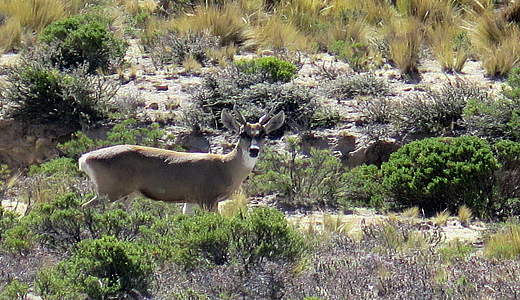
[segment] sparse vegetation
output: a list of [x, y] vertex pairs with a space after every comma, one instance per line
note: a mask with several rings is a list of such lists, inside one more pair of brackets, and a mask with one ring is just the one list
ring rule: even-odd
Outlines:
[[[42, 163], [38, 154], [31, 152], [27, 160], [39, 163], [27, 168], [6, 167], [0, 157], [0, 256], [0, 270], [0, 299], [23, 299], [38, 296], [44, 299], [379, 299], [520, 299], [519, 226], [514, 216], [520, 214], [520, 135], [519, 6], [517, 2], [401, 0], [332, 1], [279, 0], [201, 1], [144, 0], [94, 1], [0, 0], [0, 53], [9, 52], [0, 71], [0, 125], [23, 121], [22, 146], [39, 152], [43, 144], [59, 142], [59, 158]], [[250, 122], [274, 108], [286, 112], [286, 126], [271, 135], [278, 138], [286, 131], [305, 137], [324, 137], [299, 143], [286, 136], [263, 154], [243, 189], [249, 193], [236, 196], [221, 215], [199, 212], [192, 216], [179, 215], [179, 206], [140, 198], [124, 203], [99, 204], [87, 209], [80, 205], [93, 197], [91, 184], [77, 168], [77, 159], [82, 153], [104, 146], [125, 143], [170, 148], [166, 131], [177, 132], [179, 123], [192, 127], [194, 135], [206, 135], [212, 152], [224, 141], [212, 138], [222, 110], [236, 106]], [[345, 168], [362, 155], [378, 155], [364, 150], [368, 140], [395, 142], [394, 148], [402, 147], [386, 163]], [[82, 131], [69, 136], [39, 138], [32, 131], [51, 123], [74, 131], [101, 124], [101, 133], [113, 126], [106, 139], [92, 140]], [[445, 232], [462, 225], [466, 231], [485, 226], [477, 242], [483, 241], [484, 249]], [[150, 105], [151, 81], [167, 82]], [[487, 76], [476, 83], [451, 78], [468, 78], [481, 67]], [[148, 112], [165, 106], [169, 109], [168, 122]], [[338, 131], [352, 133], [353, 143], [341, 144]], [[119, 88], [132, 94], [114, 104], [113, 97]], [[431, 76], [425, 72], [438, 67], [445, 72]], [[323, 217], [313, 221], [316, 207], [323, 211]], [[351, 211], [370, 214], [352, 219]], [[13, 203], [22, 213], [11, 211]], [[133, 47], [126, 53], [126, 41]], [[445, 86], [436, 84], [450, 78]], [[305, 213], [312, 217], [297, 220]], [[166, 128], [153, 122], [168, 123]]]

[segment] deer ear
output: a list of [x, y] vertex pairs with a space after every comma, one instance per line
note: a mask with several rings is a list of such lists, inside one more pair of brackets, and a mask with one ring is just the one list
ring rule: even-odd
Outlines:
[[269, 133], [280, 128], [284, 123], [285, 121], [285, 115], [283, 110], [282, 110], [268, 121], [264, 126], [264, 129], [266, 133]]
[[227, 109], [223, 109], [221, 115], [221, 121], [225, 127], [227, 127], [229, 130], [237, 132], [240, 132], [241, 125], [238, 122], [229, 112]]

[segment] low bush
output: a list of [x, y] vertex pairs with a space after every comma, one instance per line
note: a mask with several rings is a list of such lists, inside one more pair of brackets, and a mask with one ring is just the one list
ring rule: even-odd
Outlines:
[[63, 285], [55, 280], [62, 281], [69, 285], [67, 289], [86, 296], [90, 299], [121, 299], [135, 294], [146, 295], [152, 281], [152, 275], [155, 267], [145, 248], [135, 243], [124, 241], [120, 241], [113, 237], [105, 236], [99, 239], [86, 240], [78, 244], [77, 250], [73, 253], [71, 257], [60, 262], [53, 271], [47, 270], [39, 275], [37, 286], [41, 294], [47, 297], [54, 297], [62, 293], [61, 289]]
[[375, 165], [362, 165], [349, 170], [342, 175], [342, 181], [344, 192], [344, 200], [347, 203], [341, 203], [341, 206], [348, 208], [349, 206], [356, 207], [365, 206], [379, 208], [385, 207], [385, 195], [387, 194], [382, 184], [382, 179], [379, 168]]
[[6, 82], [3, 90], [0, 94], [0, 99], [9, 105], [7, 110], [10, 116], [27, 123], [40, 124], [51, 123], [70, 127], [74, 130], [80, 129], [82, 124], [92, 124], [103, 119], [107, 110], [106, 104], [114, 95], [117, 89], [116, 83], [104, 79], [98, 76], [89, 75], [86, 68], [82, 67], [67, 71], [59, 71], [55, 69], [44, 54], [39, 52], [23, 54], [19, 65], [5, 68]]
[[119, 65], [126, 51], [126, 46], [122, 40], [116, 38], [109, 30], [109, 19], [98, 15], [86, 14], [74, 16], [54, 22], [43, 29], [39, 37], [42, 42], [50, 47], [54, 47], [58, 49], [55, 56], [52, 57], [53, 63], [63, 68], [75, 68], [87, 64], [87, 69], [89, 73], [95, 73], [98, 68], [106, 71]]
[[492, 175], [500, 166], [487, 142], [477, 137], [464, 136], [456, 138], [431, 138], [412, 142], [404, 146], [390, 156], [390, 160], [382, 165], [383, 183], [389, 190], [397, 206], [406, 207], [418, 206], [427, 212], [432, 213], [444, 210], [457, 211], [458, 207], [465, 204], [477, 215], [481, 217], [490, 215], [495, 204], [493, 200], [493, 184]]
[[498, 216], [506, 218], [520, 214], [520, 143], [507, 140], [501, 140], [494, 145], [493, 147], [501, 167], [495, 174], [496, 182], [496, 194], [495, 196], [501, 204], [497, 213]]
[[340, 159], [336, 157], [328, 150], [323, 150], [311, 149], [309, 157], [305, 157], [300, 154], [300, 147], [292, 143], [287, 152], [280, 153], [267, 149], [262, 153], [262, 158], [257, 165], [258, 175], [252, 176], [249, 182], [251, 186], [251, 193], [256, 194], [264, 194], [275, 193], [281, 196], [279, 200], [282, 204], [294, 207], [301, 206], [337, 207], [346, 203], [344, 192], [344, 185], [342, 181], [342, 176], [344, 171]]
[[462, 129], [460, 123], [463, 117], [464, 110], [468, 101], [486, 101], [488, 95], [477, 87], [461, 82], [445, 84], [440, 90], [427, 90], [425, 94], [418, 95], [407, 99], [402, 105], [400, 116], [396, 121], [395, 127], [400, 128], [401, 132], [424, 133], [429, 134], [440, 135], [457, 131]]
[[194, 217], [179, 216], [174, 223], [174, 233], [172, 240], [171, 258], [177, 263], [188, 269], [199, 267], [214, 267], [219, 265], [239, 263], [237, 266], [243, 267], [245, 272], [265, 261], [272, 261], [293, 262], [299, 259], [305, 249], [302, 237], [287, 223], [283, 214], [275, 210], [263, 207], [258, 207], [246, 213], [240, 214], [232, 218], [228, 218], [216, 214], [201, 212]]
[[325, 88], [327, 94], [338, 101], [338, 102], [352, 99], [358, 96], [383, 97], [388, 96], [392, 93], [388, 83], [384, 80], [376, 77], [371, 72], [366, 74], [352, 74], [340, 76], [330, 82]]
[[504, 139], [508, 139], [516, 141], [520, 140], [520, 135], [517, 129], [520, 124], [520, 102], [514, 100], [510, 100], [502, 98], [496, 99], [473, 99], [468, 101], [466, 106], [463, 111], [463, 115], [462, 124], [470, 134], [476, 135], [494, 142]]
[[[195, 91], [194, 101], [200, 109], [200, 117], [191, 119], [199, 121], [204, 120], [206, 126], [213, 126], [219, 124], [221, 111], [225, 109], [231, 109], [236, 105], [248, 120], [257, 121], [259, 117], [274, 107], [285, 111], [287, 124], [292, 127], [303, 130], [307, 129], [320, 122], [314, 122], [314, 114], [321, 109], [317, 101], [317, 94], [308, 87], [291, 83], [283, 83], [279, 81], [274, 83], [268, 83], [265, 76], [274, 76], [279, 79], [282, 74], [268, 74], [272, 72], [278, 72], [277, 68], [270, 69], [267, 73], [257, 67], [251, 68], [246, 72], [235, 66], [230, 66], [217, 74], [208, 74], [204, 79], [204, 85]], [[285, 70], [281, 73], [287, 74]]]
[[235, 62], [235, 64], [240, 71], [246, 74], [259, 74], [264, 82], [274, 83], [275, 82], [288, 82], [295, 78], [297, 74], [297, 67], [293, 64], [287, 61], [275, 57], [269, 56], [268, 56], [250, 60], [244, 60]]
[[0, 294], [0, 299], [3, 300], [8, 300], [27, 299], [27, 295], [29, 291], [29, 285], [19, 281], [19, 280], [15, 279], [10, 282]]

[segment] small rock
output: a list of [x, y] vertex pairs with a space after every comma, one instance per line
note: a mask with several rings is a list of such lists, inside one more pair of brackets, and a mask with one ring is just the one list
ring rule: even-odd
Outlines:
[[159, 104], [155, 102], [150, 103], [147, 107], [147, 109], [158, 110], [159, 108]]
[[159, 91], [167, 91], [169, 87], [168, 86], [167, 84], [158, 84], [160, 85], [156, 85], [156, 89]]

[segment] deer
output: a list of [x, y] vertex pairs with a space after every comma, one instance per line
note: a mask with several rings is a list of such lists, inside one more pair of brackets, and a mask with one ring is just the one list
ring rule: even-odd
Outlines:
[[226, 128], [239, 134], [239, 139], [232, 151], [226, 154], [194, 153], [180, 152], [151, 147], [132, 145], [120, 145], [103, 148], [83, 154], [79, 159], [79, 169], [87, 174], [94, 184], [97, 194], [94, 198], [82, 206], [89, 207], [98, 202], [101, 195], [106, 196], [110, 202], [139, 195], [153, 200], [174, 203], [184, 203], [183, 214], [191, 215], [197, 205], [204, 210], [218, 212], [218, 203], [229, 198], [233, 194], [252, 171], [256, 163], [260, 152], [264, 146], [268, 134], [280, 128], [285, 123], [285, 115], [283, 110], [273, 116], [273, 109], [253, 124], [247, 122], [243, 115], [234, 108], [236, 118], [225, 108], [221, 114], [221, 121]]

